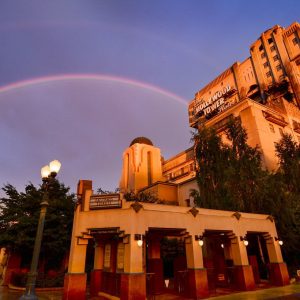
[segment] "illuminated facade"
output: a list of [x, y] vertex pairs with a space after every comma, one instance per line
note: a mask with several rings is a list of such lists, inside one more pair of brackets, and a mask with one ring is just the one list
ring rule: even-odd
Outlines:
[[[184, 200], [189, 199], [189, 190], [195, 186], [193, 163], [190, 150], [185, 151], [170, 160], [162, 162], [160, 149], [154, 146], [150, 140], [144, 137], [135, 139], [123, 153], [123, 165], [120, 183], [120, 193], [99, 195], [93, 193], [92, 182], [87, 180], [79, 181], [77, 194], [79, 201], [75, 212], [68, 271], [65, 277], [64, 299], [86, 299], [87, 272], [90, 274], [90, 296], [116, 297], [122, 299], [141, 299], [158, 294], [175, 293], [180, 296], [194, 299], [205, 298], [218, 289], [224, 287], [234, 290], [253, 290], [264, 278], [274, 285], [284, 285], [290, 283], [286, 266], [282, 259], [280, 246], [273, 218], [267, 215], [253, 214], [196, 208]], [[141, 193], [152, 194], [160, 202], [129, 201], [125, 194], [133, 191]], [[269, 277], [259, 274], [263, 269]], [[88, 270], [87, 266], [92, 264], [92, 270]]]
[[[282, 259], [280, 246], [273, 217], [265, 215], [195, 208], [190, 197], [190, 190], [196, 188], [193, 148], [188, 149], [167, 160], [163, 160], [159, 149], [146, 137], [135, 138], [123, 154], [123, 164], [120, 183], [120, 193], [114, 194], [97, 195], [93, 193], [92, 182], [88, 180], [80, 180], [78, 186], [78, 204], [75, 212], [68, 272], [65, 277], [64, 299], [85, 299], [88, 273], [91, 295], [113, 296], [122, 299], [146, 299], [146, 296], [173, 292], [181, 296], [195, 299], [204, 298], [224, 287], [234, 290], [252, 290], [264, 280], [273, 285], [284, 285], [290, 283], [286, 266]], [[279, 140], [283, 132], [291, 133], [295, 140], [300, 140], [300, 27], [298, 23], [294, 23], [286, 29], [276, 26], [266, 31], [250, 48], [251, 56], [243, 62], [234, 64], [196, 94], [189, 106], [189, 119], [191, 127], [198, 128], [203, 125], [215, 127], [220, 135], [225, 139], [224, 130], [230, 116], [239, 116], [248, 134], [248, 143], [252, 146], [259, 146], [263, 156], [263, 164], [270, 169], [278, 167], [275, 155], [274, 142]], [[153, 195], [156, 200], [152, 202], [131, 201], [125, 196], [130, 192]], [[92, 265], [92, 270], [88, 269], [87, 265]]]
[[250, 50], [251, 56], [241, 63], [237, 62], [202, 89], [198, 91], [189, 106], [189, 118], [190, 126], [196, 128], [203, 125], [209, 127], [214, 126], [221, 135], [225, 128], [229, 116], [239, 116], [248, 134], [248, 144], [254, 147], [258, 145], [261, 151], [264, 165], [271, 170], [276, 169], [278, 163], [275, 154], [274, 142], [279, 140], [283, 132], [291, 134], [296, 141], [300, 143], [300, 33], [300, 25], [296, 21], [286, 29], [276, 25], [262, 34], [258, 40], [251, 45]]

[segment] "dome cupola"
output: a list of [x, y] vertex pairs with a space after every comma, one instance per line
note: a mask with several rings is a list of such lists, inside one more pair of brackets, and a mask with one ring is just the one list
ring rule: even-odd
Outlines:
[[133, 140], [132, 141], [130, 144], [130, 146], [131, 146], [137, 143], [142, 144], [144, 144], [153, 146], [153, 144], [151, 140], [146, 137], [138, 137]]

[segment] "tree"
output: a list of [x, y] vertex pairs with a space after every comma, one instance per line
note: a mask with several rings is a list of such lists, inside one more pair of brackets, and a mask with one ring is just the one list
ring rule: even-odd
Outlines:
[[[7, 196], [0, 198], [0, 246], [9, 248], [13, 251], [20, 253], [24, 260], [25, 265], [29, 266], [36, 233], [38, 220], [40, 212], [40, 204], [43, 193], [42, 187], [36, 187], [31, 183], [25, 187], [25, 192], [18, 192], [15, 187], [9, 184], [4, 185], [2, 189]], [[49, 190], [49, 204], [46, 216], [40, 258], [47, 258], [47, 268], [53, 268], [58, 267], [61, 260], [69, 249], [72, 227], [75, 199], [74, 194], [69, 194], [69, 188], [55, 179]]]
[[155, 194], [151, 192], [141, 192], [135, 193], [131, 191], [124, 194], [124, 199], [125, 197], [126, 201], [137, 201], [147, 203], [153, 203], [164, 204], [162, 203], [164, 202], [157, 198]]
[[239, 118], [233, 118], [229, 120], [225, 134], [230, 143], [226, 145], [213, 128], [202, 127], [194, 136], [195, 146], [195, 157], [197, 165], [197, 174], [196, 176], [200, 192], [192, 191], [191, 195], [195, 197], [196, 202], [200, 207], [219, 209], [255, 212], [260, 211], [261, 207], [261, 200], [260, 193], [266, 178], [266, 174], [261, 167], [261, 162], [260, 153], [257, 148], [253, 148], [247, 145], [247, 134], [245, 130], [242, 126]]
[[114, 191], [106, 190], [105, 190], [100, 187], [97, 189], [97, 194], [103, 195], [108, 194], [119, 193], [120, 191], [120, 189], [119, 188], [115, 188], [115, 189]]
[[282, 178], [286, 185], [289, 193], [294, 193], [300, 195], [300, 186], [299, 182], [300, 174], [300, 144], [297, 144], [293, 139], [291, 135], [287, 134], [283, 134], [282, 138], [275, 146], [277, 155], [279, 159], [280, 165], [280, 169], [279, 167], [278, 173], [282, 175]]
[[230, 141], [230, 145], [227, 146], [229, 155], [228, 164], [225, 179], [226, 180], [225, 185], [232, 203], [232, 207], [236, 210], [251, 212], [260, 212], [263, 204], [261, 200], [261, 196], [263, 192], [266, 181], [268, 177], [268, 172], [263, 171], [261, 161], [261, 153], [257, 147], [250, 147], [247, 143], [248, 136], [246, 130], [242, 127], [240, 118], [231, 118], [227, 124], [226, 135], [227, 139]]
[[272, 215], [275, 220], [278, 234], [284, 241], [283, 253], [292, 275], [300, 265], [300, 186], [299, 182], [300, 174], [300, 145], [293, 141], [291, 135], [283, 135], [282, 139], [276, 144], [276, 151], [280, 164], [279, 168], [274, 174], [262, 169], [259, 149], [247, 146], [247, 134], [238, 118], [233, 118], [228, 122], [225, 134], [230, 143], [225, 145], [214, 129], [202, 127], [193, 138], [195, 142], [195, 158], [197, 165], [197, 171], [196, 178], [198, 183], [199, 191], [193, 190], [190, 195], [195, 197], [196, 204], [201, 207], [217, 209], [232, 210]]
[[195, 143], [194, 149], [197, 169], [196, 177], [199, 188], [199, 191], [193, 190], [191, 194], [194, 198], [198, 206], [208, 208], [214, 208], [225, 209], [227, 197], [227, 195], [224, 183], [225, 171], [228, 165], [228, 151], [223, 145], [221, 139], [213, 128], [202, 127], [199, 131], [192, 136]]
[[[300, 145], [293, 141], [292, 135], [284, 134], [279, 142], [275, 146], [280, 165], [278, 170], [274, 176], [276, 179], [276, 186], [274, 196], [278, 205], [273, 206], [278, 210], [272, 211], [277, 221], [277, 227], [278, 233], [285, 241], [285, 246], [283, 250], [285, 258], [289, 265], [294, 267], [292, 271], [296, 271], [296, 266], [300, 267], [300, 238], [299, 240], [300, 232], [300, 186], [299, 182], [300, 178]], [[278, 194], [281, 197], [278, 199]]]

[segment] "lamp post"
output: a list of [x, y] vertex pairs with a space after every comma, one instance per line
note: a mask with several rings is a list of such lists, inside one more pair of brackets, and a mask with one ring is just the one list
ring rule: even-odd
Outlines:
[[49, 199], [48, 192], [49, 187], [59, 171], [62, 164], [57, 160], [55, 160], [50, 162], [49, 166], [44, 166], [41, 170], [41, 174], [43, 182], [42, 187], [44, 191], [42, 200], [40, 214], [37, 231], [34, 246], [30, 270], [28, 274], [25, 293], [21, 296], [20, 300], [37, 300], [38, 298], [35, 293], [35, 287], [37, 274], [37, 270], [42, 239], [43, 231], [44, 227], [45, 217], [49, 203], [48, 202]]

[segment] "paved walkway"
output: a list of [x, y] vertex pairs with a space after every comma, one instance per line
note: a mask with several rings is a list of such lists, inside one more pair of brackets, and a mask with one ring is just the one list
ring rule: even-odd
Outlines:
[[[288, 286], [282, 287], [259, 290], [248, 292], [241, 292], [223, 296], [211, 297], [208, 299], [215, 300], [263, 300], [267, 299], [288, 300], [300, 300], [300, 283], [296, 283]], [[0, 300], [17, 300], [21, 296], [23, 292], [19, 291], [11, 290], [6, 287], [0, 287]], [[38, 292], [37, 295], [40, 300], [61, 300], [62, 296], [61, 292]], [[184, 298], [175, 295], [169, 294], [154, 296], [151, 300], [184, 300]], [[105, 299], [102, 297], [94, 297], [89, 300], [99, 300]]]
[[[0, 300], [17, 300], [23, 295], [23, 291], [17, 290], [8, 289], [8, 287], [6, 287], [0, 286]], [[62, 298], [62, 293], [59, 291], [50, 291], [52, 292], [46, 291], [48, 292], [37, 292], [37, 297], [38, 295], [39, 300], [61, 300]]]
[[296, 284], [289, 285], [284, 287], [272, 288], [265, 289], [248, 292], [241, 292], [223, 296], [212, 297], [209, 299], [214, 300], [261, 300], [268, 299], [293, 300], [295, 299], [300, 300], [300, 283], [296, 283]]
[[[206, 299], [215, 300], [260, 300], [271, 299], [276, 300], [274, 299], [281, 300], [300, 300], [300, 283], [296, 283], [298, 284], [293, 284], [288, 286], [275, 288], [271, 288], [259, 290], [248, 292], [239, 292], [231, 294], [220, 296], [212, 296]], [[154, 300], [184, 300], [184, 298], [169, 294], [165, 295], [156, 296]]]

